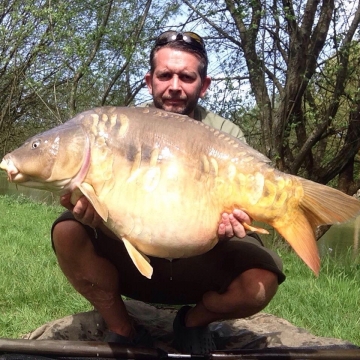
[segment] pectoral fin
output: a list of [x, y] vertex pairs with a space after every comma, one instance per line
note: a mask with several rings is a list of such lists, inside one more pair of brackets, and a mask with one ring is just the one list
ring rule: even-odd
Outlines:
[[122, 239], [130, 257], [137, 268], [141, 274], [149, 279], [151, 279], [153, 271], [153, 269], [151, 265], [150, 266], [150, 261], [148, 257], [137, 250], [127, 239], [123, 237]]
[[96, 194], [95, 193], [94, 189], [90, 184], [86, 183], [82, 183], [78, 186], [81, 191], [86, 197], [94, 207], [94, 208], [104, 221], [106, 222], [108, 218], [108, 209], [101, 203], [100, 202]]

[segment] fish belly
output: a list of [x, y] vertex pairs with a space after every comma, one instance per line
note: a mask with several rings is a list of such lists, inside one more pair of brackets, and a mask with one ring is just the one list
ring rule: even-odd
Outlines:
[[202, 176], [197, 169], [192, 169], [175, 161], [163, 166], [146, 167], [131, 171], [124, 178], [124, 166], [121, 167], [122, 171], [116, 174], [117, 180], [112, 181], [114, 185], [104, 198], [109, 214], [107, 226], [120, 237], [125, 237], [139, 250], [148, 255], [166, 258], [177, 258], [193, 256], [204, 253], [213, 247], [217, 242], [217, 230], [224, 205], [222, 199], [217, 193], [215, 183], [221, 180], [213, 176]]

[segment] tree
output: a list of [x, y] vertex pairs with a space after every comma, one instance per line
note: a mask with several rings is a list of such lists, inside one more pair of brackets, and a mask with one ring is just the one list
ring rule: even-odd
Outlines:
[[[27, 73], [33, 69], [36, 60], [39, 53], [48, 45], [50, 28], [43, 23], [40, 18], [34, 18], [28, 9], [27, 3], [14, 0], [1, 3], [0, 21], [1, 25], [0, 29], [1, 33], [0, 74], [0, 102], [1, 106], [0, 119], [0, 145], [4, 144], [8, 146], [8, 139], [14, 140], [14, 125], [21, 117], [25, 115], [34, 104], [37, 97], [37, 89], [34, 84], [26, 81]], [[42, 74], [38, 73], [36, 77], [45, 81], [48, 74]], [[33, 32], [37, 32], [37, 36], [33, 37]]]
[[[196, 22], [201, 24], [209, 43], [215, 47], [218, 58], [220, 54], [227, 54], [223, 69], [227, 83], [233, 85], [247, 80], [250, 88], [253, 101], [248, 108], [245, 116], [241, 113], [245, 130], [250, 143], [273, 160], [279, 169], [294, 174], [299, 174], [322, 183], [328, 183], [338, 177], [338, 187], [352, 195], [360, 186], [359, 167], [354, 159], [360, 148], [360, 134], [359, 117], [358, 72], [353, 70], [357, 62], [357, 57], [349, 58], [359, 36], [360, 4], [350, 4], [347, 8], [345, 2], [332, 0], [285, 0], [281, 1], [253, 0], [225, 0], [221, 2], [210, 1], [205, 4], [183, 0], [189, 9], [188, 24]], [[323, 97], [320, 105], [316, 90], [320, 79], [323, 84], [327, 81], [326, 102]], [[333, 67], [331, 78], [327, 77], [323, 70], [331, 60]], [[331, 157], [323, 157], [324, 150], [328, 151], [332, 147]], [[348, 84], [356, 82], [350, 97]], [[237, 121], [239, 112], [232, 110], [233, 119]], [[348, 107], [340, 106], [346, 101]], [[236, 108], [237, 100], [231, 106]]]
[[134, 102], [135, 97], [144, 85], [143, 77], [148, 65], [148, 49], [159, 30], [161, 22], [166, 23], [169, 16], [178, 10], [175, 4], [165, 4], [160, 0], [75, 0], [71, 2], [51, 2], [43, 0], [8, 0], [0, 3], [0, 29], [1, 33], [0, 72], [0, 156], [19, 145], [28, 137], [32, 135], [64, 121], [76, 113], [95, 106], [112, 105], [128, 105]]
[[161, 0], [75, 0], [71, 2], [50, 2], [43, 0], [6, 0], [0, 6], [1, 51], [0, 56], [0, 154], [18, 145], [28, 136], [65, 120], [79, 111], [96, 106], [132, 104], [140, 99], [140, 91], [143, 87], [143, 76], [148, 67], [148, 54], [156, 35], [166, 29], [194, 30], [204, 35], [212, 63], [211, 70], [216, 87], [205, 100], [210, 108], [239, 123], [244, 129], [250, 144], [272, 159], [279, 169], [294, 174], [298, 174], [322, 183], [332, 183], [351, 195], [360, 187], [358, 154], [360, 149], [358, 48], [360, 13], [360, 4], [346, 3], [342, 0], [232, 0], [200, 2], [187, 0], [168, 2]]

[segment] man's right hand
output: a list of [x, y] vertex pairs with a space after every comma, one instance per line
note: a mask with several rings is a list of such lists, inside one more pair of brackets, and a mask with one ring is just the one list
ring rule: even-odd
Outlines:
[[66, 208], [73, 213], [75, 219], [83, 224], [94, 228], [99, 227], [102, 223], [102, 219], [97, 213], [92, 205], [85, 196], [79, 198], [74, 206], [70, 201], [71, 194], [67, 194], [60, 197], [60, 204]]

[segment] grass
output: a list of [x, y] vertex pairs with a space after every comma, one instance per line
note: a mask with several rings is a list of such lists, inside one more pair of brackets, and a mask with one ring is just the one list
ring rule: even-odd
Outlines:
[[40, 326], [45, 323], [70, 314], [91, 309], [89, 303], [74, 291], [61, 272], [59, 268], [51, 246], [50, 235], [51, 224], [63, 210], [60, 206], [47, 206], [32, 202], [23, 197], [16, 199], [6, 196], [0, 196], [0, 244], [1, 254], [0, 277], [0, 337], [16, 338]]
[[[1, 253], [0, 278], [0, 337], [16, 338], [50, 321], [75, 313], [92, 309], [90, 304], [73, 290], [59, 269], [50, 242], [50, 230], [52, 222], [64, 210], [58, 206], [47, 206], [21, 198], [16, 199], [8, 196], [0, 196], [0, 243]], [[277, 294], [264, 311], [286, 319], [295, 325], [304, 328], [315, 335], [340, 338], [360, 346], [360, 322], [359, 318], [360, 298], [360, 262], [354, 260], [350, 251], [339, 261], [330, 257], [323, 259], [320, 277], [316, 278], [294, 253], [281, 246], [277, 251], [283, 259], [287, 280], [281, 285]]]
[[283, 250], [279, 252], [283, 260], [287, 279], [280, 287], [277, 294], [264, 311], [286, 319], [295, 325], [304, 328], [315, 335], [343, 339], [360, 346], [360, 318], [359, 314], [360, 302], [360, 272], [359, 257], [355, 261], [350, 249], [341, 260], [327, 256], [322, 259], [322, 265], [319, 277], [315, 277], [296, 255], [292, 252]]

